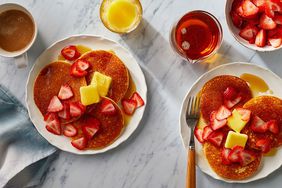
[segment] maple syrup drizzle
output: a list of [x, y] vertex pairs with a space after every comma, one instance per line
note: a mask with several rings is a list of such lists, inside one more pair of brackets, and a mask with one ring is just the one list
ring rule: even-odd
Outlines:
[[253, 96], [253, 97], [258, 96], [262, 93], [267, 93], [267, 92], [271, 93], [271, 89], [270, 91], [269, 87], [265, 81], [259, 77], [255, 75], [247, 73], [245, 73], [241, 75], [240, 78], [246, 81], [248, 84], [252, 92]]
[[[130, 74], [129, 75], [129, 86], [127, 91], [124, 97], [124, 99], [129, 99], [132, 95], [135, 91], [136, 93], [136, 86]], [[132, 117], [132, 116], [127, 115], [124, 113], [123, 112], [124, 120], [125, 125], [128, 125]]]

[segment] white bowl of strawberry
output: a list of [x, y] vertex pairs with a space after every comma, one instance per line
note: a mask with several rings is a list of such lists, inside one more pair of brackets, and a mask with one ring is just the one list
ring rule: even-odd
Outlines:
[[273, 51], [282, 48], [282, 0], [227, 0], [225, 10], [226, 19], [228, 27], [232, 34], [238, 42], [247, 47], [254, 50], [261, 51]]

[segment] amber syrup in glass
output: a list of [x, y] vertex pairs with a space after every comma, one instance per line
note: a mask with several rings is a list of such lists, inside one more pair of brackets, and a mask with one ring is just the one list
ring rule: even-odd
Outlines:
[[220, 45], [222, 38], [222, 30], [220, 25], [216, 18], [210, 14], [204, 11], [193, 11], [184, 15], [177, 23], [173, 29], [171, 34], [174, 35], [172, 42], [178, 53], [188, 59], [192, 60], [196, 60], [201, 59], [208, 56], [214, 52]]

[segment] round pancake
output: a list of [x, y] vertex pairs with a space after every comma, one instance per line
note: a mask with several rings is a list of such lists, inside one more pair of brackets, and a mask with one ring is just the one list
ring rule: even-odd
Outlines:
[[106, 51], [100, 50], [96, 51], [92, 51], [87, 53], [83, 55], [80, 59], [86, 60], [91, 63], [92, 67], [90, 73], [86, 78], [88, 84], [90, 83], [93, 75], [95, 71], [97, 71], [108, 76], [112, 78], [112, 81], [110, 89], [108, 93], [108, 97], [112, 99], [116, 102], [119, 102], [124, 96], [128, 89], [129, 85], [129, 74], [127, 69], [123, 62], [114, 54]]
[[[101, 149], [109, 145], [115, 141], [121, 134], [123, 131], [125, 127], [124, 121], [121, 109], [119, 107], [114, 101], [108, 98], [101, 98], [103, 99], [99, 103], [94, 105], [88, 106], [87, 110], [87, 114], [80, 118], [78, 121], [74, 122], [75, 126], [77, 126], [79, 130], [80, 130], [83, 123], [87, 117], [91, 116], [99, 120], [101, 124], [99, 129], [92, 139], [88, 141], [88, 144], [87, 149]], [[101, 113], [101, 105], [103, 101], [104, 100], [110, 100], [114, 105], [116, 109], [116, 114], [114, 115], [105, 115]], [[81, 137], [83, 133], [79, 131], [79, 134], [74, 138], [78, 138]]]
[[240, 180], [245, 179], [252, 176], [258, 169], [260, 165], [261, 160], [261, 156], [262, 155], [258, 154], [256, 159], [252, 162], [246, 166], [242, 166], [239, 164], [233, 163], [235, 164], [226, 165], [222, 164], [221, 152], [221, 148], [216, 147], [210, 143], [206, 142], [203, 146], [203, 150], [207, 160], [210, 166], [214, 171], [216, 174], [224, 178], [229, 179], [236, 180]]
[[268, 131], [264, 133], [256, 133], [252, 131], [250, 127], [251, 122], [246, 126], [244, 128], [241, 133], [247, 134], [249, 139], [248, 138], [248, 143], [250, 147], [259, 149], [255, 146], [257, 141], [261, 138], [265, 138], [266, 137], [271, 139], [272, 140], [271, 145], [272, 147], [276, 147], [282, 145], [282, 100], [276, 97], [270, 96], [259, 96], [254, 98], [253, 98], [246, 103], [243, 107], [252, 111], [252, 117], [255, 115], [259, 117], [266, 122], [270, 120], [277, 120], [280, 130], [280, 134], [276, 135]]
[[218, 110], [221, 105], [224, 104], [223, 97], [223, 93], [227, 87], [232, 87], [242, 94], [243, 99], [236, 105], [235, 104], [234, 108], [243, 106], [245, 102], [252, 98], [252, 94], [247, 82], [237, 77], [229, 75], [222, 75], [220, 76], [215, 77], [207, 82], [203, 87], [201, 93], [200, 108], [204, 119], [208, 122], [210, 117], [211, 112], [215, 110]]
[[62, 85], [65, 84], [69, 84], [72, 89], [74, 96], [68, 100], [64, 100], [67, 101], [80, 101], [80, 87], [86, 85], [86, 81], [84, 77], [82, 78], [76, 78], [71, 76], [70, 73], [71, 64], [67, 63], [63, 61], [57, 61], [50, 64], [43, 68], [37, 77], [37, 78], [34, 85], [34, 97], [35, 103], [39, 109], [43, 116], [47, 113], [47, 109], [51, 99], [53, 96], [57, 96]]

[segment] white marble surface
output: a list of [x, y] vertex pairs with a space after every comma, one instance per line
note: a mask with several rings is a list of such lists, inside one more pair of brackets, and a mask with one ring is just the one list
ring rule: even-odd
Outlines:
[[[50, 167], [42, 187], [47, 188], [67, 187], [128, 188], [161, 188], [170, 187], [174, 188], [184, 187], [185, 183], [186, 163], [186, 152], [182, 145], [179, 133], [178, 119], [182, 100], [192, 83], [201, 75], [208, 70], [218, 65], [234, 61], [246, 61], [267, 67], [277, 74], [282, 77], [282, 50], [270, 53], [258, 53], [241, 46], [231, 35], [227, 29], [224, 16], [224, 1], [220, 0], [153, 0], [141, 0], [144, 9], [143, 24], [134, 32], [124, 37], [110, 32], [103, 26], [99, 18], [99, 8], [100, 2], [96, 0], [52, 0], [15, 0], [25, 6], [33, 13], [39, 29], [39, 35], [34, 45], [28, 52], [30, 61], [28, 68], [18, 70], [11, 59], [0, 58], [0, 83], [8, 87], [20, 100], [24, 102], [25, 90], [25, 84], [28, 73], [35, 60], [43, 50], [57, 40], [75, 34], [87, 34], [102, 35], [117, 41], [130, 50], [141, 66], [145, 75], [148, 86], [148, 103], [145, 115], [139, 128], [127, 141], [117, 148], [104, 154], [92, 156], [79, 156], [61, 152], [58, 158]], [[168, 40], [170, 27], [175, 20], [186, 12], [195, 9], [207, 10], [218, 18], [223, 27], [224, 35], [224, 41], [217, 55], [210, 60], [210, 64], [204, 63], [193, 65], [186, 63], [171, 50]], [[262, 188], [267, 186], [272, 188], [281, 187], [282, 179], [282, 168], [275, 172], [265, 179], [244, 185], [228, 184], [215, 180], [202, 173], [198, 168], [197, 173], [197, 181], [198, 187], [251, 187]], [[0, 0], [0, 3], [12, 1]]]

